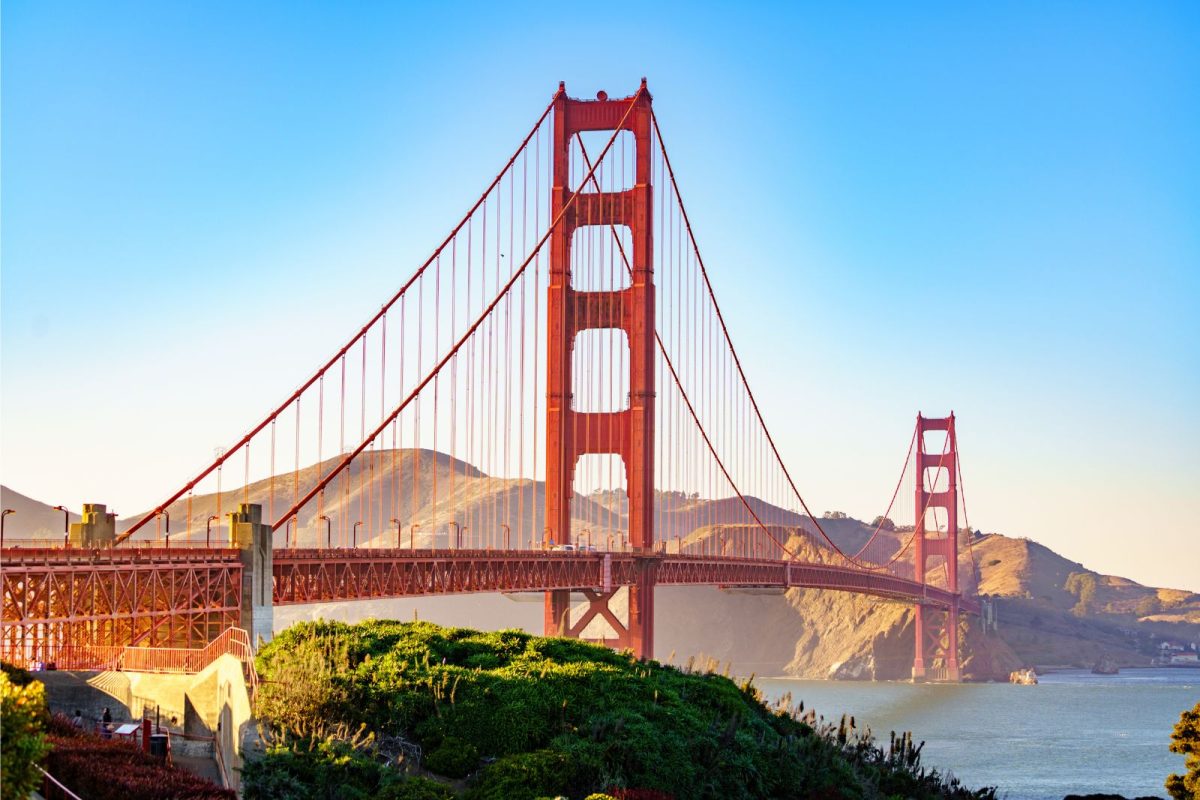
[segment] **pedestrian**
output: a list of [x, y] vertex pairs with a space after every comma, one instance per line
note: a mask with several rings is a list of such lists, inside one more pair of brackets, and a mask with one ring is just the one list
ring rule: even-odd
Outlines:
[[105, 706], [102, 716], [102, 723], [101, 734], [103, 738], [111, 738], [112, 730], [112, 716], [109, 708]]
[[76, 728], [82, 730], [84, 727], [84, 723], [81, 710], [76, 709], [72, 721], [72, 725]]

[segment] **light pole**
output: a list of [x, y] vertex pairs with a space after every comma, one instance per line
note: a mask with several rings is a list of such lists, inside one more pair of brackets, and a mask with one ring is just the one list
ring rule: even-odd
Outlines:
[[206, 547], [211, 547], [211, 523], [220, 519], [217, 515], [209, 515], [206, 521]]
[[582, 539], [586, 536], [587, 541], [587, 545], [590, 546], [592, 537], [590, 529], [583, 529], [580, 533], [580, 538]]
[[330, 518], [326, 515], [322, 515], [317, 518], [326, 522], [327, 532], [327, 549], [331, 549], [331, 523]]
[[64, 547], [69, 546], [69, 512], [63, 505], [53, 506], [52, 510], [64, 512]]
[[165, 545], [169, 550], [170, 522], [170, 516], [169, 511], [165, 510], [161, 511], [156, 515], [165, 517], [165, 528], [164, 539]]
[[412, 524], [410, 527], [410, 550], [414, 549], [415, 534], [416, 530], [420, 527], [419, 524]]
[[[461, 525], [456, 521], [451, 521], [448, 525], [454, 526], [455, 532], [455, 548], [461, 548]], [[448, 549], [450, 545], [448, 534]]]
[[391, 518], [390, 523], [396, 525], [396, 546], [398, 550], [401, 546], [401, 537], [400, 520], [396, 518]]
[[15, 509], [3, 509], [2, 514], [0, 514], [0, 548], [3, 548], [4, 530], [4, 520], [8, 515], [16, 513]]
[[287, 540], [289, 548], [294, 548], [295, 544], [292, 533], [293, 530], [297, 530], [296, 536], [298, 539], [298, 518], [293, 515], [288, 521], [285, 527], [285, 539]]
[[503, 542], [504, 544], [504, 549], [506, 550], [510, 549], [511, 534], [511, 530], [509, 525], [505, 524], [501, 524], [501, 527], [504, 532]]
[[356, 521], [353, 526], [352, 533], [352, 547], [356, 549], [357, 535], [357, 529], [364, 523], [361, 521]]

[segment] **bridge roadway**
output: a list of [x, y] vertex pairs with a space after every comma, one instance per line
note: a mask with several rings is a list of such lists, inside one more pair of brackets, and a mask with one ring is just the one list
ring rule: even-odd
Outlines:
[[[710, 585], [733, 588], [816, 588], [845, 591], [948, 608], [956, 597], [944, 589], [888, 574], [831, 565], [760, 559], [653, 553], [641, 556], [630, 552], [591, 552], [463, 550], [412, 550], [402, 548], [361, 550], [293, 549], [275, 550], [273, 567], [274, 603], [278, 605], [426, 595], [493, 592], [536, 592], [560, 589], [608, 591], [633, 584], [638, 560], [653, 561], [657, 585]], [[978, 602], [963, 596], [958, 603], [963, 611], [978, 613]]]
[[[534, 550], [324, 549], [290, 548], [272, 551], [273, 603], [277, 605], [484, 592], [539, 592], [559, 589], [605, 591], [633, 584], [639, 561], [652, 563], [657, 585], [709, 585], [732, 588], [817, 588], [852, 592], [949, 609], [956, 599], [948, 590], [888, 574], [832, 565], [763, 559], [652, 553], [641, 555], [628, 552], [567, 552]], [[219, 625], [236, 625], [241, 601], [243, 565], [238, 548], [149, 547], [106, 548], [6, 547], [3, 551], [3, 639], [23, 640], [41, 625], [86, 624], [95, 635], [110, 627], [114, 645], [120, 642], [122, 625], [147, 626], [155, 631], [182, 618], [196, 624], [219, 615]], [[959, 610], [978, 614], [978, 600], [958, 597]]]

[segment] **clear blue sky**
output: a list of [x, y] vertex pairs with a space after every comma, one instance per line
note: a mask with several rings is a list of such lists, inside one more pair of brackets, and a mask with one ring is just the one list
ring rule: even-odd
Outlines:
[[1200, 6], [1191, 3], [927, 4], [917, 13], [880, 5], [606, 4], [63, 3], [7, 1], [3, 7], [2, 457], [4, 483], [48, 502], [104, 501], [128, 513], [151, 505], [284, 393], [399, 284], [498, 169], [562, 78], [576, 96], [628, 93], [647, 75], [706, 259], [765, 411], [814, 506], [870, 517], [886, 502], [916, 413], [957, 412], [972, 524], [1034, 538], [1098, 570], [1200, 591]]

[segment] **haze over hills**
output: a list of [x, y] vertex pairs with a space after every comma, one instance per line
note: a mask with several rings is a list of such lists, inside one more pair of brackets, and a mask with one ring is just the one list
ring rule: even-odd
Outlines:
[[[1003, 679], [1011, 670], [1028, 665], [1090, 666], [1104, 657], [1123, 665], [1148, 664], [1162, 638], [1188, 642], [1200, 640], [1200, 595], [1180, 590], [1146, 587], [1121, 577], [1100, 575], [1030, 540], [962, 532], [976, 567], [960, 564], [960, 577], [970, 589], [978, 575], [979, 592], [997, 598], [998, 630], [984, 634], [977, 621], [962, 620], [965, 674], [974, 679]], [[707, 587], [659, 587], [657, 595], [656, 656], [681, 661], [697, 654], [730, 663], [734, 671], [816, 678], [906, 679], [913, 656], [912, 611], [906, 604], [843, 593], [804, 589], [773, 593], [724, 591]], [[298, 546], [349, 543], [357, 521], [359, 546], [387, 546], [446, 547], [460, 525], [466, 544], [488, 530], [490, 546], [500, 547], [503, 525], [510, 527], [513, 547], [540, 546], [544, 509], [544, 486], [540, 481], [494, 478], [455, 458], [428, 450], [384, 450], [363, 459], [327, 487], [318, 511], [314, 503], [300, 512], [295, 534]], [[276, 610], [277, 629], [301, 618], [413, 617], [414, 613], [440, 623], [492, 629], [516, 626], [539, 632], [543, 615], [538, 594], [511, 599], [496, 594], [281, 607]], [[669, 550], [736, 551], [764, 538], [756, 526], [745, 524], [745, 508], [737, 498], [711, 500], [667, 492], [655, 498], [656, 529]], [[169, 506], [172, 536], [203, 540], [206, 520], [243, 502], [260, 503], [278, 519], [337, 463], [331, 460], [215, 494], [199, 494]], [[747, 500], [774, 537], [804, 561], [832, 561], [837, 555], [819, 536], [813, 520], [752, 498]], [[574, 498], [573, 529], [600, 547], [619, 547], [627, 509], [623, 492], [607, 492]], [[4, 507], [18, 510], [6, 522], [6, 539], [59, 539], [63, 512], [2, 487]], [[855, 553], [875, 532], [875, 527], [851, 518], [820, 519], [821, 528], [846, 552]], [[904, 547], [907, 531], [879, 530], [878, 551], [887, 557]], [[137, 532], [135, 539], [148, 539], [164, 533], [152, 523]], [[612, 634], [600, 619], [584, 635], [598, 637]], [[141, 514], [121, 519], [117, 530], [126, 530]], [[619, 616], [625, 612], [620, 593], [612, 602]], [[276, 532], [277, 546], [285, 546], [285, 529]], [[222, 529], [214, 523], [215, 541], [221, 541]]]

